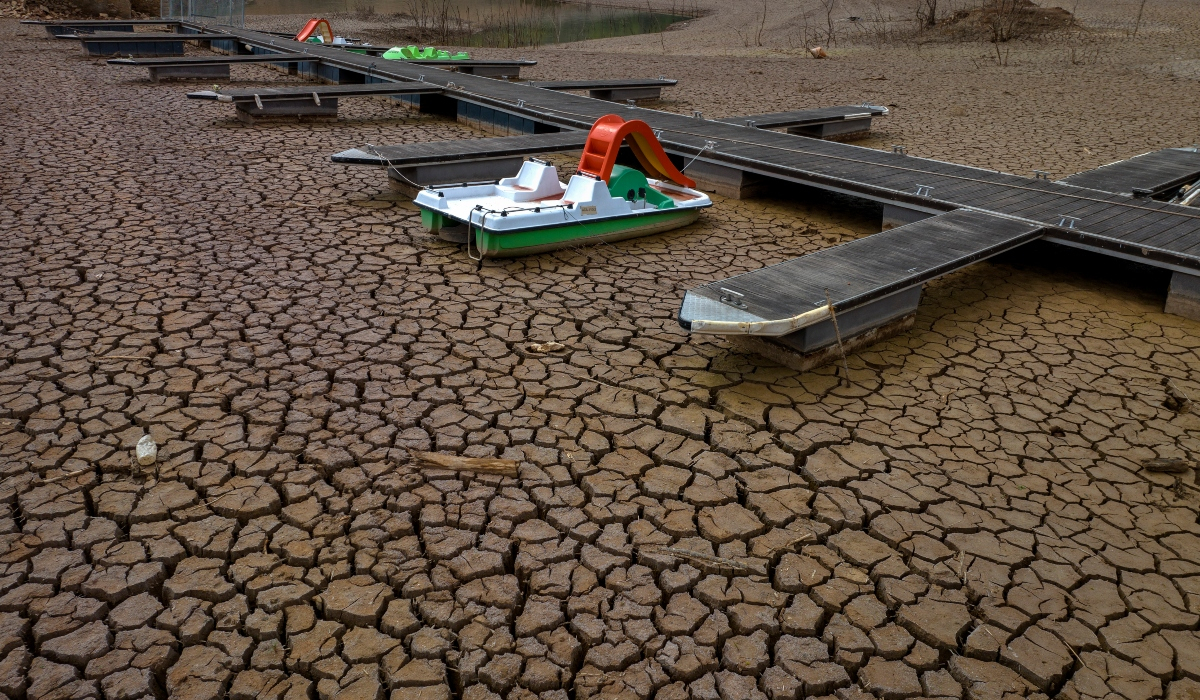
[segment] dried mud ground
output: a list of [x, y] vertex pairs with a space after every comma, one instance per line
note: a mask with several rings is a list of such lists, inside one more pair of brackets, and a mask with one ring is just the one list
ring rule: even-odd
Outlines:
[[[1194, 470], [1175, 477], [1144, 472], [1148, 457], [1196, 457], [1200, 417], [1167, 408], [1162, 380], [1200, 397], [1200, 323], [1162, 314], [1163, 279], [1040, 247], [949, 276], [927, 288], [913, 330], [849, 357], [852, 385], [840, 386], [831, 367], [800, 374], [682, 332], [673, 318], [683, 289], [877, 230], [873, 213], [782, 190], [763, 200], [718, 200], [697, 225], [659, 237], [486, 265], [478, 273], [459, 248], [431, 238], [377, 170], [330, 165], [328, 154], [354, 145], [479, 136], [447, 120], [411, 116], [383, 100], [346, 101], [338, 124], [242, 127], [226, 106], [185, 101], [182, 91], [79, 56], [77, 47], [3, 20], [0, 195], [0, 699], [171, 698], [465, 700], [608, 697], [709, 700], [913, 698], [1128, 700], [1200, 698], [1200, 530]], [[1147, 121], [1131, 134], [1126, 116], [1195, 90], [1191, 79], [1096, 67], [1085, 102], [1135, 85], [1148, 98], [1059, 126], [1107, 136], [1098, 155], [1062, 149], [1063, 167], [1075, 170], [1179, 141], [1176, 124]], [[915, 115], [882, 125], [926, 156], [941, 149], [1015, 170], [1052, 139], [1020, 135], [1011, 118], [988, 121], [1003, 149], [982, 147], [932, 109], [920, 120], [920, 84], [906, 81]], [[410, 450], [519, 459], [519, 479], [413, 468]], [[678, 100], [728, 114], [742, 88], [760, 90], [736, 57], [721, 91], [680, 84]], [[1020, 85], [1019, 73], [961, 68], [987, 96]], [[160, 446], [155, 466], [137, 467], [131, 448], [147, 431]], [[240, 85], [285, 80], [263, 67], [235, 67]], [[784, 93], [744, 111], [789, 107]], [[529, 346], [552, 339], [566, 350], [540, 355]], [[598, 63], [579, 52], [573, 72]]]

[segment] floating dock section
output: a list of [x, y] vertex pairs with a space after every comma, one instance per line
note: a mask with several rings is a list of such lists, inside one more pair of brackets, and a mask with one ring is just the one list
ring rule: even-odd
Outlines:
[[[1002, 220], [1037, 231], [1046, 240], [1171, 270], [1175, 275], [1167, 308], [1187, 309], [1200, 276], [1200, 209], [1174, 205], [1146, 196], [1129, 196], [1154, 191], [1188, 175], [1175, 161], [1200, 161], [1194, 148], [1147, 158], [1148, 172], [1111, 179], [1118, 184], [1080, 186], [1082, 175], [1058, 183], [1037, 175], [1028, 177], [856, 146], [835, 141], [814, 139], [747, 125], [626, 106], [574, 94], [349, 53], [330, 47], [305, 45], [258, 32], [221, 27], [239, 43], [260, 51], [307, 52], [321, 58], [321, 70], [334, 69], [351, 81], [420, 81], [442, 87], [442, 94], [430, 95], [430, 109], [490, 125], [497, 136], [588, 129], [597, 118], [614, 111], [624, 118], [646, 120], [678, 167], [688, 163], [687, 173], [703, 188], [740, 196], [749, 191], [757, 179], [768, 178], [876, 201], [904, 224], [958, 210]], [[957, 251], [952, 265], [964, 266], [989, 254], [991, 237], [965, 238], [978, 249]], [[1095, 170], [1094, 179], [1133, 169], [1113, 166]], [[900, 226], [897, 241], [929, 228]], [[804, 271], [789, 282], [775, 281], [773, 285], [805, 285]], [[900, 257], [878, 261], [904, 271]], [[969, 222], [963, 225], [994, 231], [993, 226]], [[791, 309], [795, 315], [812, 309], [810, 299], [804, 308]], [[185, 25], [184, 30], [204, 31], [204, 25]], [[897, 245], [897, 256], [907, 246]], [[419, 108], [426, 109], [424, 94]]]

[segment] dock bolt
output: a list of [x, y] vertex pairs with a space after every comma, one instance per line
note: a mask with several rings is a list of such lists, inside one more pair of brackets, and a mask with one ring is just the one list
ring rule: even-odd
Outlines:
[[746, 308], [746, 304], [742, 301], [744, 294], [725, 288], [719, 288], [720, 294], [719, 301], [724, 304], [737, 308], [742, 309]]

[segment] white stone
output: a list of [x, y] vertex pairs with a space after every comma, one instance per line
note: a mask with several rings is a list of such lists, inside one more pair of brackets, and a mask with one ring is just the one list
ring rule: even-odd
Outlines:
[[142, 466], [148, 466], [154, 464], [157, 458], [157, 446], [151, 435], [147, 434], [140, 439], [136, 445], [135, 452], [137, 463]]

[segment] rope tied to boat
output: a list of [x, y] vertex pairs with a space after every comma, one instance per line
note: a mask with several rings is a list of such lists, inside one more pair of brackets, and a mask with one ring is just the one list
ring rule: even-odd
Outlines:
[[[707, 151], [715, 151], [717, 144], [717, 142], [713, 140], [706, 140], [703, 148], [686, 164], [679, 170], [684, 171], [688, 168]], [[656, 137], [659, 132], [656, 132]]]

